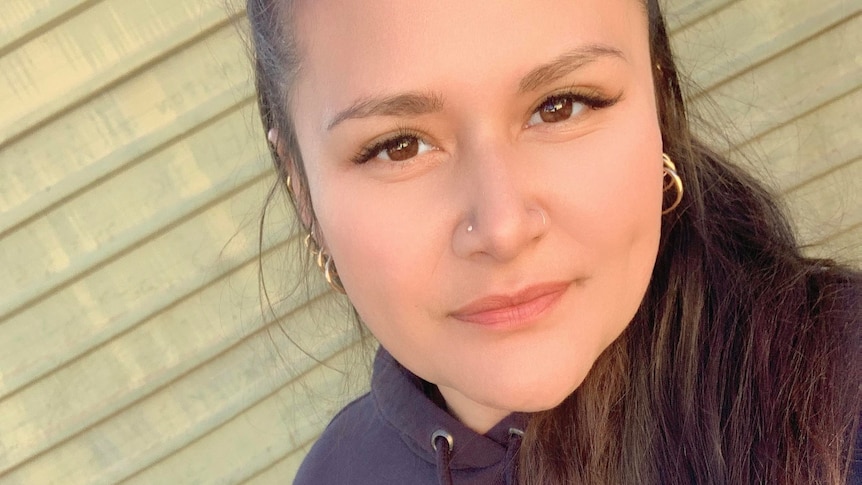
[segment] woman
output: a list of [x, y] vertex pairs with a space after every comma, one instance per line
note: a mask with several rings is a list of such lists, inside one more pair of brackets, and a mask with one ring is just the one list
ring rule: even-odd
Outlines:
[[694, 138], [689, 128], [661, 12], [653, 0], [518, 0], [491, 3], [436, 0], [401, 2], [249, 0], [260, 107], [279, 173], [289, 190], [317, 261], [331, 285], [345, 292], [364, 323], [381, 343], [370, 392], [337, 416], [306, 459], [296, 483], [846, 483], [860, 415], [860, 276], [829, 262], [804, 259], [772, 199], [752, 180]]

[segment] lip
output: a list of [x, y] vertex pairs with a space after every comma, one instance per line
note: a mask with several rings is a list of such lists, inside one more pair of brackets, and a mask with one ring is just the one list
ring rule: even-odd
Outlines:
[[531, 323], [547, 313], [557, 302], [569, 286], [569, 282], [552, 282], [534, 285], [511, 294], [501, 294], [488, 296], [475, 300], [449, 314], [454, 318], [465, 322], [488, 326], [515, 327]]

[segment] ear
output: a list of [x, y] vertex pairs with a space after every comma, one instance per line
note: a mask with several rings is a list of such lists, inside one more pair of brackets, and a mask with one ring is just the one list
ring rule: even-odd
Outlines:
[[267, 138], [275, 149], [278, 163], [282, 165], [287, 175], [288, 186], [287, 187], [289, 195], [293, 200], [302, 224], [307, 231], [312, 227], [313, 219], [313, 212], [310, 206], [310, 198], [304, 184], [304, 179], [297, 169], [293, 159], [288, 154], [283, 141], [279, 136], [277, 128], [271, 128], [267, 134]]

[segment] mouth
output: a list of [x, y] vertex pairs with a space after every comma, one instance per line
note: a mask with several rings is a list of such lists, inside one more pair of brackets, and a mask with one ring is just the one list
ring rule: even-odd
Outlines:
[[569, 282], [554, 282], [531, 286], [511, 294], [492, 295], [475, 300], [451, 313], [452, 318], [465, 322], [487, 326], [513, 328], [528, 324], [547, 314], [555, 305], [569, 287]]

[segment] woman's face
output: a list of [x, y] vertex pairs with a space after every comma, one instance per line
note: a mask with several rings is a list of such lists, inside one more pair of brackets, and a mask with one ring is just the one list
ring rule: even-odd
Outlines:
[[452, 412], [475, 430], [484, 431], [511, 411], [536, 411], [554, 407], [578, 387], [597, 358], [630, 322], [645, 292], [656, 257], [660, 228], [662, 180], [661, 141], [655, 103], [644, 6], [637, 0], [521, 0], [493, 1], [433, 0], [317, 0], [300, 3], [296, 18], [302, 63], [292, 108], [320, 240], [333, 258], [350, 299], [371, 331], [399, 362], [419, 376], [438, 385]]

